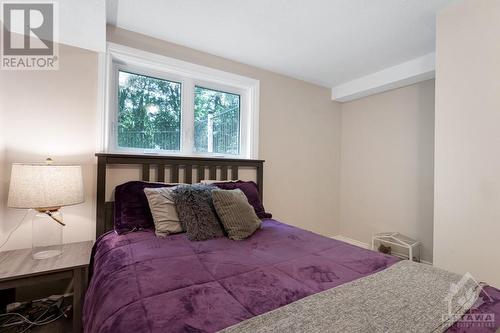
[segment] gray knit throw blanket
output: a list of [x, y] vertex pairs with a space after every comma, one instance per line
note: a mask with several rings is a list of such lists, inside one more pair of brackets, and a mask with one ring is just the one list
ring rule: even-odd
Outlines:
[[402, 261], [382, 271], [337, 287], [309, 296], [280, 308], [252, 318], [220, 331], [226, 333], [245, 333], [284, 332], [288, 333], [303, 332], [317, 333], [334, 332], [426, 332], [443, 332], [466, 313], [478, 298], [481, 288], [474, 280], [427, 265], [406, 261]]

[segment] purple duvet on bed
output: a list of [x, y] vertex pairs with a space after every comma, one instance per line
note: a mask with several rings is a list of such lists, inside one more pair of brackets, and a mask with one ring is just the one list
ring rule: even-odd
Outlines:
[[[200, 242], [190, 242], [184, 234], [173, 235], [163, 239], [155, 236], [154, 232], [149, 230], [121, 235], [109, 233], [100, 238], [94, 248], [93, 273], [85, 299], [83, 319], [85, 332], [215, 332], [249, 318], [272, 310], [307, 296], [345, 283], [384, 269], [397, 262], [396, 258], [360, 248], [271, 220], [265, 220], [261, 229], [246, 241], [233, 241], [226, 238], [221, 238]], [[487, 288], [489, 296], [477, 311], [496, 313], [497, 326], [500, 318], [500, 291], [493, 288]], [[487, 332], [495, 330], [482, 328], [466, 329], [456, 327], [449, 329], [458, 332]]]

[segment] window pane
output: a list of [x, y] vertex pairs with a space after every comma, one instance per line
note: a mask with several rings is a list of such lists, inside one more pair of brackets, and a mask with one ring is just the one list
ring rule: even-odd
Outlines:
[[194, 126], [195, 152], [209, 152], [227, 154], [238, 155], [240, 151], [240, 96], [235, 94], [227, 93], [196, 86], [195, 89], [195, 100], [194, 113], [195, 122]]
[[181, 110], [181, 83], [119, 71], [118, 121], [118, 147], [172, 150], [180, 150]]

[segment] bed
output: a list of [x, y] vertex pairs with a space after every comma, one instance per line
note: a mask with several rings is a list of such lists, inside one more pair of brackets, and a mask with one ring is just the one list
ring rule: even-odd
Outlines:
[[[263, 192], [263, 161], [189, 158], [144, 157], [124, 155], [98, 154], [97, 233], [98, 237], [93, 250], [89, 286], [85, 298], [83, 318], [85, 332], [216, 332], [269, 314], [320, 294], [376, 275], [398, 265], [399, 259], [315, 234], [272, 219], [265, 219], [260, 230], [244, 241], [233, 241], [225, 237], [198, 242], [189, 241], [182, 233], [164, 238], [156, 237], [152, 229], [118, 235], [112, 229], [113, 204], [105, 200], [106, 167], [111, 164], [137, 164], [142, 166], [144, 180], [150, 180], [150, 167], [159, 164], [159, 169], [170, 168], [170, 181], [179, 182], [179, 168], [184, 168], [184, 181], [193, 182], [192, 169], [197, 169], [197, 178], [224, 179], [238, 179], [238, 169], [243, 168], [255, 168], [261, 196]], [[500, 325], [500, 291], [491, 287], [484, 287], [469, 313], [491, 315], [482, 325], [452, 325], [447, 332], [494, 332]], [[157, 181], [165, 181], [165, 170], [157, 172]]]

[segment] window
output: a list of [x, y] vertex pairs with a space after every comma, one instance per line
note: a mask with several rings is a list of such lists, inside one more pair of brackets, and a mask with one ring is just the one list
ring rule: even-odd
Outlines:
[[239, 129], [240, 125], [240, 96], [236, 94], [227, 93], [196, 86], [195, 91], [194, 116], [195, 118], [195, 151], [200, 152], [219, 153], [223, 154], [238, 155], [240, 147]]
[[118, 148], [135, 148], [174, 151], [180, 151], [181, 115], [181, 83], [119, 71], [118, 116], [117, 126]]
[[239, 158], [257, 158], [258, 135], [258, 90], [259, 84], [256, 80], [161, 56], [116, 45], [108, 46], [107, 112], [104, 147], [105, 151], [156, 154], [206, 155], [212, 156]]

